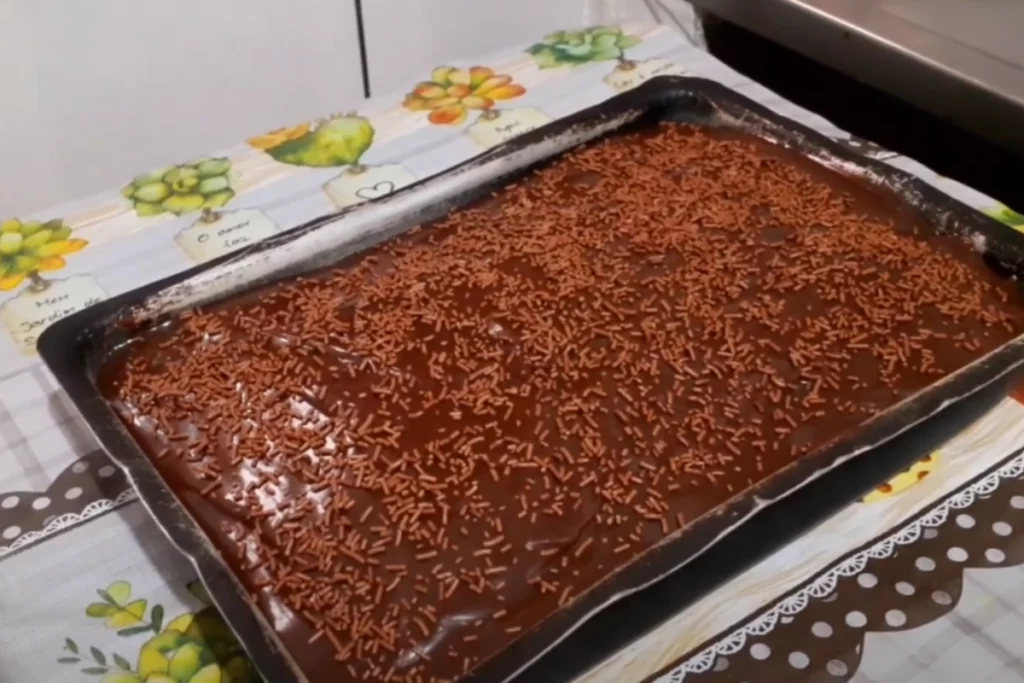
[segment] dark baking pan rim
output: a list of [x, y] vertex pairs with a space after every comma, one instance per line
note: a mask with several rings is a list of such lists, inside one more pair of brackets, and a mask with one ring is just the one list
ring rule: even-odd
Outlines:
[[[981, 252], [989, 265], [1007, 275], [1024, 274], [1024, 237], [907, 173], [859, 155], [815, 131], [790, 120], [711, 80], [682, 77], [657, 77], [639, 87], [523, 135], [450, 170], [369, 204], [387, 205], [412, 196], [447, 177], [470, 173], [486, 164], [494, 165], [535, 149], [534, 162], [493, 174], [484, 182], [418, 216], [408, 216], [408, 226], [431, 219], [503, 185], [535, 164], [558, 156], [577, 142], [550, 151], [546, 146], [557, 136], [571, 137], [578, 131], [595, 130], [590, 139], [609, 135], [639, 119], [686, 120], [733, 127], [783, 145], [835, 169], [888, 190], [921, 212], [938, 233], [958, 236]], [[950, 406], [970, 403], [972, 416], [995, 404], [1024, 367], [1024, 336], [1017, 338], [865, 422], [841, 438], [795, 462], [734, 497], [596, 585], [571, 604], [477, 667], [464, 681], [474, 683], [508, 681], [607, 606], [675, 572], [758, 513], [857, 456], [866, 456], [897, 437], [905, 438]], [[253, 602], [194, 519], [180, 503], [98, 391], [93, 380], [96, 364], [124, 334], [123, 320], [153, 317], [157, 301], [168, 307], [166, 292], [175, 287], [187, 289], [192, 279], [239, 260], [239, 254], [226, 256], [113, 298], [58, 321], [41, 335], [38, 346], [42, 357], [111, 458], [127, 472], [147, 508], [172, 541], [191, 559], [216, 603], [267, 681], [303, 681], [303, 675]], [[265, 254], [369, 205], [319, 219], [244, 251], [243, 256]], [[273, 272], [273, 280], [300, 272], [286, 266]], [[907, 458], [891, 456], [894, 472], [908, 465]], [[243, 284], [253, 286], [267, 282], [256, 277]], [[306, 260], [300, 270], [314, 269], [313, 260]]]

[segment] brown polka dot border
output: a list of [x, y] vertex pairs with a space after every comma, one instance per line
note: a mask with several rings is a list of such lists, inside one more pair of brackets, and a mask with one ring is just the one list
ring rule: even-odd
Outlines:
[[974, 482], [927, 510], [905, 526], [862, 547], [694, 653], [689, 654], [649, 680], [666, 683], [752, 683], [756, 681], [798, 681], [802, 683], [848, 683], [860, 665], [865, 634], [909, 630], [928, 624], [952, 612], [961, 597], [964, 569], [1004, 567], [1024, 564], [1024, 497], [1024, 455], [1017, 453]]
[[134, 492], [123, 471], [112, 463], [102, 451], [96, 450], [80, 458], [59, 474], [44, 492], [13, 491], [0, 493], [0, 560], [134, 499]]

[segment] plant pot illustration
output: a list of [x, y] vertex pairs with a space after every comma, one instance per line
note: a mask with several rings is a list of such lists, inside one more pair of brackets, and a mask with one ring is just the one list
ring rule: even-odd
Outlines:
[[193, 224], [179, 232], [175, 237], [175, 241], [191, 260], [196, 263], [202, 263], [238, 250], [278, 233], [278, 226], [261, 211], [254, 209], [245, 209], [217, 212], [210, 209], [204, 209], [200, 216]]
[[249, 139], [250, 145], [265, 152], [277, 161], [296, 166], [319, 168], [350, 167], [323, 185], [323, 190], [332, 203], [342, 208], [387, 194], [416, 180], [414, 176], [399, 164], [371, 167], [359, 163], [362, 157], [372, 144], [375, 132], [369, 120], [355, 113], [335, 115], [309, 123], [304, 123], [294, 127], [280, 129]]
[[106, 294], [92, 277], [82, 275], [60, 280], [49, 279], [47, 274], [64, 268], [66, 264], [64, 257], [79, 251], [87, 245], [87, 241], [71, 237], [72, 231], [60, 218], [45, 222], [10, 219], [0, 224], [0, 291], [20, 290], [16, 296], [0, 305], [0, 318], [22, 353], [31, 356], [36, 354], [36, 340], [46, 327], [63, 317], [105, 298]]
[[305, 123], [289, 128], [279, 129], [247, 140], [251, 146], [266, 153], [279, 162], [301, 167], [326, 168], [357, 165], [361, 157], [371, 145], [374, 137], [374, 130], [368, 119], [353, 113], [335, 115], [309, 123]]
[[542, 41], [527, 48], [526, 52], [531, 55], [538, 68], [547, 69], [566, 67], [577, 67], [596, 62], [617, 62], [616, 67], [602, 80], [618, 92], [627, 91], [656, 76], [663, 75], [682, 75], [686, 73], [684, 67], [664, 59], [656, 58], [639, 61], [627, 59], [626, 50], [640, 44], [641, 38], [624, 34], [619, 26], [598, 26], [576, 31], [557, 31], [544, 37]]
[[231, 161], [226, 158], [206, 158], [183, 164], [157, 169], [135, 177], [122, 191], [122, 195], [131, 202], [137, 214], [142, 217], [170, 214], [179, 216], [186, 213], [207, 209], [216, 210], [226, 205], [236, 195], [231, 186]]
[[512, 76], [495, 74], [489, 67], [475, 66], [469, 69], [460, 69], [449, 66], [441, 66], [432, 71], [431, 80], [418, 83], [404, 98], [403, 107], [412, 112], [428, 112], [427, 119], [431, 124], [453, 126], [462, 125], [468, 119], [470, 111], [488, 112], [494, 110], [497, 102], [519, 97], [527, 91], [523, 86], [512, 82]]
[[640, 61], [622, 59], [611, 73], [603, 78], [604, 82], [619, 92], [624, 92], [636, 87], [648, 80], [657, 76], [666, 75], [684, 75], [687, 71], [681, 66], [665, 59], [656, 58]]
[[635, 46], [641, 42], [640, 38], [624, 34], [621, 28], [616, 26], [597, 26], [582, 30], [570, 31], [557, 31], [546, 36], [539, 42], [525, 49], [540, 69], [547, 69], [563, 67], [577, 67], [595, 62], [625, 61], [625, 50]]
[[323, 190], [332, 203], [340, 209], [388, 195], [419, 180], [403, 166], [399, 164], [389, 164], [377, 166], [365, 166], [356, 164], [343, 171], [336, 177], [324, 184]]
[[464, 133], [476, 143], [485, 148], [489, 148], [510, 140], [519, 135], [544, 125], [552, 121], [551, 117], [533, 107], [522, 107], [505, 110], [490, 109], [482, 112], [476, 122], [469, 126]]

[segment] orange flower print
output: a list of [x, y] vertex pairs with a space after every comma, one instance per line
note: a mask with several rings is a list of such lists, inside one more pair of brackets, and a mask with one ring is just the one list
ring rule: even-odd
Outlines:
[[265, 151], [281, 145], [286, 142], [300, 138], [304, 136], [310, 132], [311, 126], [307, 123], [303, 123], [296, 126], [287, 128], [281, 128], [249, 139], [248, 143], [255, 148], [261, 150]]
[[429, 111], [428, 119], [431, 123], [441, 125], [459, 125], [467, 119], [469, 110], [488, 111], [494, 107], [496, 101], [511, 99], [523, 95], [526, 91], [523, 86], [512, 83], [512, 77], [507, 75], [496, 75], [491, 68], [475, 66], [467, 70], [442, 65], [432, 72], [431, 80], [418, 83], [412, 91], [406, 95], [403, 106], [410, 111]]
[[926, 479], [936, 468], [940, 455], [937, 451], [925, 456], [910, 467], [879, 486], [862, 498], [862, 503], [870, 503], [884, 500]]

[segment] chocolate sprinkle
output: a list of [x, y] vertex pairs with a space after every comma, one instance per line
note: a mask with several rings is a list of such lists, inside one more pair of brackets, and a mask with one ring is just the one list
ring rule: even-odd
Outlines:
[[1024, 326], [1015, 288], [988, 271], [970, 245], [951, 237], [935, 237], [916, 214], [859, 183], [753, 138], [669, 124], [582, 147], [486, 200], [309, 277], [296, 278], [147, 330], [101, 373], [100, 386], [155, 461], [155, 465], [224, 553], [311, 682], [394, 681], [422, 683], [457, 680], [616, 571], [741, 491], [1017, 335]]

